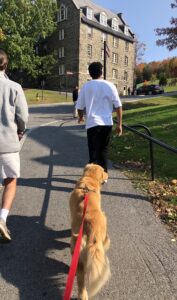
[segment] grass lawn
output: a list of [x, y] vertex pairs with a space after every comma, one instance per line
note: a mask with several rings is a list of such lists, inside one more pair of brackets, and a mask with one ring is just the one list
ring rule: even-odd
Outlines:
[[[176, 148], [177, 148], [177, 96], [165, 97], [164, 97], [137, 102], [129, 103], [123, 105], [124, 115], [123, 124], [128, 125], [143, 124], [151, 130], [153, 137], [154, 137]], [[140, 176], [150, 177], [149, 167], [150, 163], [149, 158], [149, 142], [125, 129], [122, 137], [112, 139], [110, 154], [110, 158], [117, 163], [123, 163], [128, 167], [140, 172]], [[177, 178], [177, 154], [168, 151], [154, 144], [155, 170], [155, 178], [162, 180]]]
[[43, 98], [42, 95], [42, 90], [32, 89], [26, 89], [24, 90], [27, 100], [28, 104], [39, 104], [54, 103], [71, 102], [72, 100], [70, 94], [69, 96], [68, 94], [66, 99], [66, 94], [60, 94], [59, 92], [55, 91], [44, 90], [43, 93]]
[[[177, 154], [168, 151], [155, 144], [154, 146], [155, 168], [155, 181], [150, 181], [151, 177], [150, 168], [148, 140], [147, 141], [124, 128], [123, 136], [118, 138], [113, 136], [110, 149], [110, 159], [122, 167], [128, 177], [134, 182], [136, 187], [147, 192], [154, 207], [155, 214], [171, 229], [177, 240]], [[124, 118], [123, 123], [126, 125], [145, 124], [151, 130], [153, 137], [154, 137], [176, 148], [177, 148], [177, 96], [165, 97], [164, 97], [138, 102], [128, 103], [123, 105], [124, 113]]]
[[177, 91], [177, 85], [173, 86], [165, 86], [164, 89], [165, 92], [170, 92]]

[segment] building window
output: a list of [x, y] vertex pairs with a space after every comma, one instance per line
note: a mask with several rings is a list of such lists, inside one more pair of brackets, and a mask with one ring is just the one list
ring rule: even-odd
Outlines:
[[65, 57], [64, 56], [64, 47], [60, 47], [62, 48], [59, 48], [59, 58]]
[[106, 33], [102, 33], [101, 41], [104, 43], [104, 41], [107, 41], [107, 34]]
[[128, 72], [126, 71], [124, 71], [124, 81], [128, 81]]
[[104, 26], [107, 26], [107, 17], [105, 13], [103, 12], [101, 13], [100, 14], [100, 24]]
[[64, 75], [65, 73], [65, 66], [66, 65], [62, 64], [60, 65], [59, 66], [59, 75]]
[[58, 11], [57, 16], [57, 21], [59, 22], [63, 21], [67, 19], [67, 7], [63, 4], [62, 3]]
[[64, 40], [64, 29], [60, 29], [62, 30], [59, 30], [59, 40]]
[[125, 51], [129, 51], [129, 42], [125, 42]]
[[119, 29], [119, 24], [117, 19], [113, 18], [112, 21], [112, 29], [116, 31], [120, 30]]
[[88, 57], [92, 58], [92, 45], [89, 44], [87, 50], [88, 48]]
[[104, 49], [101, 49], [101, 59], [103, 62], [104, 58]]
[[91, 8], [87, 8], [86, 13], [87, 18], [91, 20], [92, 20], [93, 16], [93, 10]]
[[117, 64], [118, 64], [118, 54], [117, 53], [113, 53], [112, 56], [112, 63]]
[[124, 65], [127, 66], [128, 66], [128, 58], [129, 57], [125, 56], [124, 61]]
[[113, 46], [114, 48], [118, 48], [119, 43], [117, 38], [115, 37], [113, 37]]
[[93, 28], [88, 26], [88, 37], [90, 37], [90, 39], [93, 35]]
[[112, 72], [112, 78], [114, 79], [118, 79], [118, 70], [117, 69], [113, 69]]

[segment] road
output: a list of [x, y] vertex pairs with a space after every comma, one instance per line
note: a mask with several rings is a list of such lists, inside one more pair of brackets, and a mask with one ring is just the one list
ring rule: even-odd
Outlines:
[[[30, 107], [30, 115], [29, 130], [22, 147], [21, 156], [21, 177], [19, 181], [16, 199], [9, 218], [8, 225], [12, 233], [13, 241], [8, 244], [0, 243], [0, 300], [62, 300], [63, 293], [70, 262], [70, 218], [68, 204], [70, 194], [76, 181], [81, 175], [88, 158], [86, 140], [86, 134], [83, 125], [78, 125], [76, 120], [72, 120], [72, 105], [60, 105]], [[110, 163], [109, 182], [103, 186], [102, 195], [102, 206], [108, 218], [108, 228], [111, 240], [111, 247], [108, 253], [110, 260], [112, 276], [109, 282], [94, 300], [177, 300], [177, 243], [173, 241], [173, 236], [153, 213], [153, 209], [146, 196], [135, 190], [129, 180], [118, 169], [114, 169]], [[75, 282], [72, 299], [76, 298], [76, 284]]]

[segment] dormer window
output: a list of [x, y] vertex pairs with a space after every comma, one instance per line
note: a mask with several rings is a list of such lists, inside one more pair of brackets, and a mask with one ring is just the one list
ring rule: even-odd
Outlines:
[[58, 22], [59, 22], [63, 21], [67, 19], [67, 7], [63, 4], [62, 3], [58, 11], [57, 18]]
[[87, 7], [86, 11], [86, 15], [88, 19], [92, 20], [93, 18], [93, 10], [91, 8]]
[[125, 35], [129, 35], [128, 25], [127, 27], [125, 24], [124, 29], [124, 31]]
[[103, 12], [101, 13], [100, 14], [100, 24], [104, 26], [107, 26], [107, 15]]
[[116, 31], [120, 30], [119, 29], [119, 24], [117, 19], [115, 18], [113, 18], [112, 21], [112, 29]]

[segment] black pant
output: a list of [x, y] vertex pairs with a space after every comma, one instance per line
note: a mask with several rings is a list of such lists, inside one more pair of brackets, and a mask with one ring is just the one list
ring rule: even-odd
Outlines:
[[112, 131], [112, 126], [94, 126], [96, 127], [89, 128], [87, 131], [88, 146], [89, 152], [89, 158], [90, 158], [89, 162], [91, 163], [95, 163], [103, 167], [106, 173], [107, 171], [107, 165], [108, 149]]

